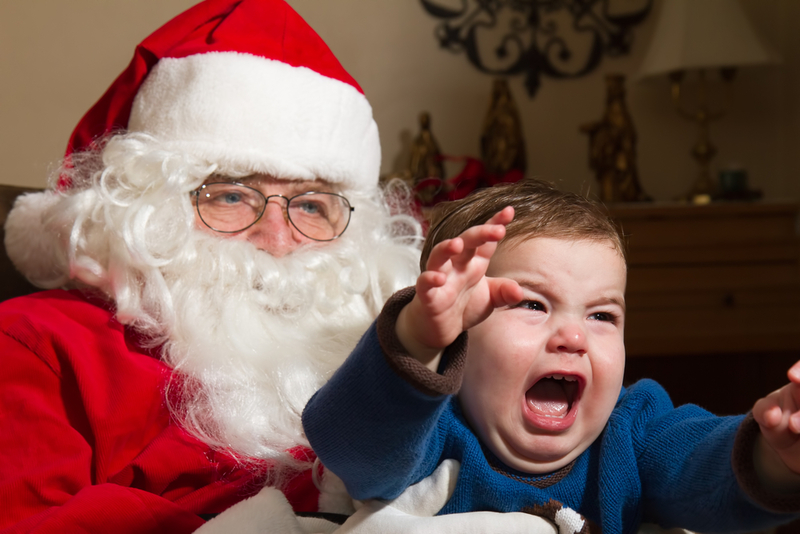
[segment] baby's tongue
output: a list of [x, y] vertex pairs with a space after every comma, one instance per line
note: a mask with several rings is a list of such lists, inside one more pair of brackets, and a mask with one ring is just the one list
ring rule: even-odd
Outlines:
[[561, 381], [549, 378], [543, 378], [527, 391], [526, 395], [526, 399], [531, 410], [541, 415], [553, 417], [563, 417], [569, 411], [569, 399]]

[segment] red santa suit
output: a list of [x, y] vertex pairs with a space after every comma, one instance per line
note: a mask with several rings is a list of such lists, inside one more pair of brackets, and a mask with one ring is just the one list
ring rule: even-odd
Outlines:
[[[248, 402], [263, 397], [228, 395], [244, 383], [249, 391], [268, 391], [260, 377], [273, 375], [299, 399], [347, 355], [344, 339], [355, 341], [389, 293], [412, 282], [416, 273], [417, 249], [409, 242], [396, 241], [379, 191], [380, 143], [371, 108], [362, 90], [320, 38], [284, 0], [204, 0], [165, 24], [138, 45], [131, 62], [74, 129], [56, 189], [22, 196], [9, 214], [5, 229], [5, 248], [17, 268], [38, 287], [92, 287], [96, 293], [56, 290], [0, 303], [0, 532], [192, 532], [205, 518], [259, 493], [265, 482], [279, 485], [295, 511], [317, 511], [319, 494], [308, 470], [292, 476], [292, 469], [309, 468], [315, 457], [303, 444], [299, 401], [274, 387], [274, 402]], [[312, 267], [279, 271], [253, 246], [235, 248], [223, 235], [210, 236], [197, 229], [192, 194], [208, 178], [260, 175], [284, 181], [321, 181], [350, 198], [356, 211], [346, 236], [316, 251]], [[300, 324], [298, 316], [274, 318], [300, 309], [295, 293], [311, 294], [312, 278], [326, 289], [327, 309], [317, 313], [333, 340], [308, 349], [315, 334], [304, 327], [292, 334], [281, 329], [285, 323]], [[187, 390], [201, 399], [246, 399], [227, 412], [216, 402], [213, 416], [192, 427], [207, 412], [205, 403], [184, 422]], [[163, 347], [146, 349], [136, 332], [168, 340]], [[335, 285], [348, 286], [343, 304], [329, 304]], [[236, 356], [263, 365], [253, 372], [231, 363]], [[184, 380], [168, 390], [182, 396], [176, 403], [166, 388], [175, 376]], [[291, 375], [276, 367], [288, 361], [298, 370]], [[240, 327], [217, 332], [210, 332], [226, 321]], [[221, 370], [235, 376], [219, 388]], [[195, 326], [217, 311], [215, 324]], [[209, 287], [219, 290], [215, 297], [202, 300]], [[243, 291], [259, 294], [244, 304]], [[189, 335], [175, 325], [194, 325]], [[300, 388], [294, 378], [311, 376]], [[333, 309], [349, 320], [337, 323]], [[365, 249], [375, 257], [367, 267]]]
[[[0, 305], [0, 477], [0, 532], [159, 532], [170, 533], [191, 532], [203, 524], [202, 514], [218, 513], [261, 489], [259, 469], [243, 468], [229, 455], [214, 451], [172, 422], [163, 396], [171, 371], [158, 358], [158, 350], [143, 349], [133, 333], [118, 322], [103, 300], [84, 296], [81, 292], [54, 290], [8, 301]], [[293, 478], [285, 492], [296, 511], [316, 511], [318, 494], [308, 471]], [[300, 448], [296, 454], [311, 453]]]

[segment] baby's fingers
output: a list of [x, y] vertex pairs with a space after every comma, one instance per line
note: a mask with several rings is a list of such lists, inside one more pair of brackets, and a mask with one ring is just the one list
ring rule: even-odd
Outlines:
[[753, 415], [755, 420], [759, 424], [763, 434], [768, 441], [774, 448], [779, 449], [794, 445], [797, 441], [800, 430], [797, 419], [798, 414], [797, 406], [788, 389], [796, 387], [791, 384], [772, 393], [756, 402], [753, 408]]
[[788, 374], [792, 382], [783, 388], [786, 394], [782, 408], [788, 413], [788, 429], [795, 434], [800, 434], [800, 386], [795, 380], [793, 373], [797, 371], [798, 364], [795, 364], [790, 370]]
[[800, 384], [800, 361], [798, 361], [790, 368], [787, 374], [790, 380], [794, 384]]
[[464, 241], [459, 237], [446, 240], [439, 243], [432, 249], [427, 262], [426, 271], [441, 271], [447, 262], [451, 260], [454, 256], [463, 252], [464, 248]]
[[524, 295], [522, 289], [516, 281], [505, 278], [495, 278], [487, 277], [487, 281], [489, 285], [491, 299], [493, 308], [497, 308], [505, 306], [512, 306], [517, 304], [522, 300]]
[[764, 402], [767, 399], [763, 399], [757, 402], [753, 410], [753, 414], [756, 421], [763, 427], [770, 429], [775, 429], [781, 424], [783, 417], [783, 413], [780, 407], [775, 404]]
[[505, 226], [513, 220], [514, 214], [514, 209], [512, 206], [508, 206], [502, 210], [498, 212], [491, 218], [487, 222], [487, 224], [501, 224]]
[[782, 409], [786, 415], [788, 429], [795, 434], [800, 434], [800, 386], [798, 374], [800, 374], [800, 362], [793, 365], [788, 372], [790, 383], [778, 390], [781, 394], [778, 401]]
[[433, 289], [444, 286], [447, 280], [447, 275], [439, 271], [425, 271], [417, 278], [416, 291], [423, 299], [427, 292]]
[[488, 243], [496, 243], [503, 239], [505, 235], [505, 226], [501, 224], [493, 224], [488, 223], [472, 227], [464, 231], [459, 237], [463, 240], [465, 251], [472, 251], [473, 255], [475, 250]]
[[464, 240], [464, 247], [466, 252], [472, 249], [478, 249], [488, 243], [496, 243], [503, 239], [506, 233], [505, 226], [513, 220], [514, 212], [514, 207], [508, 206], [496, 214], [485, 223], [471, 227], [464, 231], [459, 237]]

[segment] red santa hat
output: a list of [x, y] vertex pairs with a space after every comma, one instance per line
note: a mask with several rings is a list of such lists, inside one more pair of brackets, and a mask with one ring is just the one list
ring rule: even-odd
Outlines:
[[[369, 191], [378, 186], [380, 159], [379, 137], [370, 106], [357, 82], [347, 73], [324, 42], [284, 0], [205, 0], [166, 23], [138, 45], [132, 61], [78, 124], [69, 141], [67, 156], [90, 148], [95, 141], [118, 131], [144, 132], [155, 136], [162, 148], [195, 155], [228, 171], [262, 173], [289, 180], [321, 179], [351, 190]], [[5, 249], [16, 267], [38, 285], [55, 286], [63, 284], [57, 274], [51, 274], [58, 237], [42, 231], [42, 215], [59, 197], [48, 191], [19, 197], [6, 222]], [[59, 189], [69, 188], [68, 180], [62, 178]]]
[[96, 139], [119, 129], [156, 135], [165, 148], [185, 151], [217, 164], [288, 179], [321, 179], [350, 188], [371, 188], [377, 185], [380, 161], [380, 144], [372, 111], [358, 83], [348, 74], [318, 34], [283, 0], [206, 0], [174, 18], [145, 39], [137, 48], [131, 63], [80, 121], [70, 139], [67, 155], [87, 148]]

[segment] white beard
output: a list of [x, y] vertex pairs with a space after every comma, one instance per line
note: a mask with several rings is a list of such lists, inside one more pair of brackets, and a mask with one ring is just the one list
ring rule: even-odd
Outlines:
[[69, 175], [74, 186], [64, 193], [36, 193], [20, 200], [6, 223], [6, 246], [17, 268], [40, 287], [87, 286], [101, 290], [115, 303], [117, 319], [139, 332], [154, 345], [164, 344], [163, 358], [175, 371], [167, 398], [172, 414], [187, 430], [215, 448], [228, 452], [243, 461], [270, 459], [276, 465], [297, 465], [286, 449], [306, 444], [299, 419], [306, 402], [348, 355], [391, 293], [413, 283], [418, 273], [420, 226], [404, 212], [402, 198], [373, 191], [342, 191], [357, 208], [347, 232], [334, 242], [304, 247], [279, 260], [250, 245], [197, 230], [189, 194], [213, 172], [233, 173], [181, 153], [164, 152], [156, 140], [142, 134], [112, 136], [103, 150], [76, 157], [60, 171]]
[[367, 272], [359, 272], [359, 264], [346, 258], [359, 256], [344, 240], [317, 249], [308, 248], [277, 259], [246, 243], [206, 236], [198, 232], [194, 237], [197, 256], [186, 263], [175, 262], [161, 268], [176, 317], [164, 348], [164, 357], [182, 379], [172, 383], [183, 386], [167, 394], [173, 413], [185, 428], [207, 443], [245, 460], [272, 459], [285, 466], [294, 462], [286, 450], [298, 445], [307, 445], [299, 418], [307, 401], [345, 359], [376, 315], [363, 296], [348, 286], [366, 284]]

